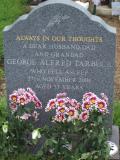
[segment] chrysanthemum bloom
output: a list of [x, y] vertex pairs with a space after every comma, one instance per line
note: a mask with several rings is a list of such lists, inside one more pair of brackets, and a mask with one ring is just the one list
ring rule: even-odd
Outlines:
[[66, 110], [66, 107], [62, 106], [64, 107], [58, 107], [56, 110], [57, 113], [60, 113], [65, 114]]
[[99, 111], [104, 112], [107, 110], [107, 105], [105, 101], [104, 100], [100, 100], [97, 102], [97, 106], [99, 110]]
[[18, 98], [18, 94], [16, 93], [14, 93], [9, 96], [9, 100], [15, 103], [17, 103]]
[[102, 96], [103, 100], [105, 100], [108, 105], [108, 97], [103, 93], [101, 93], [101, 98]]
[[69, 102], [71, 106], [75, 107], [77, 104], [78, 103], [77, 100], [73, 99], [72, 100], [71, 98]]
[[58, 99], [65, 98], [67, 95], [67, 93], [60, 93], [56, 95], [57, 100]]
[[39, 100], [35, 102], [35, 108], [37, 109], [41, 109], [42, 108], [42, 104]]
[[87, 111], [85, 111], [81, 113], [79, 119], [80, 117], [80, 121], [81, 120], [84, 122], [88, 121], [89, 116], [89, 112]]
[[31, 95], [32, 102], [35, 103], [39, 100], [36, 95]]
[[66, 119], [64, 114], [56, 114], [54, 118], [53, 117], [53, 122], [57, 121], [58, 122], [65, 122]]
[[66, 103], [67, 107], [72, 107], [76, 109], [77, 110], [81, 109], [82, 108], [80, 103], [75, 99], [73, 99], [67, 98]]
[[29, 92], [25, 92], [26, 99], [27, 103], [33, 102], [32, 101], [32, 97], [33, 98]]
[[20, 119], [24, 120], [28, 120], [31, 116], [31, 114], [25, 113], [21, 116], [20, 115]]
[[51, 111], [49, 110], [55, 109], [56, 105], [56, 99], [53, 99], [49, 100], [49, 101], [46, 108], [45, 109], [46, 112]]
[[36, 95], [34, 91], [30, 88], [27, 88], [27, 90], [32, 96]]
[[96, 103], [97, 100], [97, 96], [92, 96], [89, 100], [90, 104], [92, 104], [92, 105]]
[[26, 92], [24, 88], [19, 88], [17, 91], [18, 95], [24, 95], [25, 91]]
[[[16, 118], [24, 120], [28, 120], [31, 116], [35, 118], [36, 121], [38, 116], [38, 115], [34, 113], [34, 117], [32, 114], [35, 110], [36, 112], [36, 109], [40, 109], [42, 108], [42, 104], [40, 100], [37, 97], [34, 91], [30, 88], [27, 89], [27, 91], [23, 88], [19, 88], [18, 90], [12, 91], [14, 92], [10, 95], [9, 100], [10, 98], [10, 108], [13, 113], [16, 112], [17, 112], [17, 114], [19, 115], [16, 115]], [[28, 107], [28, 105], [26, 104], [30, 103], [34, 104], [34, 108], [35, 107], [33, 111], [33, 109], [28, 111], [28, 113], [23, 113], [22, 115], [22, 109], [26, 107]], [[24, 106], [23, 108], [21, 107], [21, 111], [19, 112], [18, 113], [17, 110], [19, 107], [20, 106]]]
[[67, 120], [68, 122], [74, 120], [74, 119], [78, 119], [78, 112], [75, 108], [71, 107], [67, 110], [68, 119], [67, 117]]
[[89, 101], [85, 101], [82, 105], [82, 109], [85, 110], [91, 110], [92, 109], [91, 105]]
[[82, 107], [80, 103], [77, 103], [77, 105], [75, 107], [76, 110], [80, 110]]
[[89, 100], [90, 97], [95, 96], [97, 96], [95, 94], [91, 92], [88, 92], [84, 94], [83, 97], [83, 101]]
[[58, 99], [57, 102], [58, 106], [62, 107], [65, 103], [65, 100], [63, 99]]
[[26, 96], [24, 95], [20, 95], [18, 98], [18, 103], [23, 106], [27, 103], [26, 98]]
[[16, 103], [12, 103], [10, 104], [10, 108], [14, 113], [17, 109], [17, 107]]

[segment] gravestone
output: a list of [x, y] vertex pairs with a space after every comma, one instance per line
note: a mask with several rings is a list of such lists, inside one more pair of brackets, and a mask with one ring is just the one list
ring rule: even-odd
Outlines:
[[[112, 102], [113, 96], [113, 87], [115, 56], [115, 29], [111, 27], [106, 24], [99, 18], [91, 15], [85, 10], [73, 2], [69, 0], [65, 2], [61, 1], [51, 1], [44, 3], [40, 5], [29, 14], [21, 17], [12, 25], [5, 28], [4, 31], [5, 57], [5, 65], [7, 85], [8, 95], [14, 90], [18, 88], [25, 87], [23, 88], [30, 87], [36, 91], [37, 95], [42, 101], [44, 105], [59, 92], [67, 92], [69, 96], [78, 100], [80, 99], [85, 92], [90, 91], [94, 92], [98, 95], [103, 92], [108, 96], [110, 102]], [[43, 116], [42, 123], [45, 123], [45, 118]]]
[[119, 15], [120, 17], [120, 2], [112, 2], [112, 15]]
[[[106, 24], [103, 20], [98, 17], [92, 15], [87, 11], [79, 5], [74, 2], [70, 0], [50, 0], [40, 4], [38, 7], [37, 7], [30, 13], [21, 17], [11, 26], [7, 26], [4, 30], [5, 69], [6, 75], [7, 87], [7, 91], [8, 95], [14, 90], [20, 88], [24, 88], [31, 87], [36, 93], [39, 98], [43, 103], [44, 107], [46, 105], [49, 99], [54, 98], [57, 93], [63, 92], [67, 92], [69, 97], [77, 99], [79, 101], [84, 93], [88, 91], [94, 92], [98, 95], [101, 93], [105, 93], [108, 97], [111, 105], [113, 98], [114, 81], [115, 59], [115, 43], [116, 35], [115, 37], [116, 30]], [[42, 125], [47, 123], [48, 119], [43, 109], [40, 119], [39, 124]], [[112, 116], [110, 113], [110, 118], [109, 125], [112, 126]], [[111, 114], [112, 112], [110, 108]]]

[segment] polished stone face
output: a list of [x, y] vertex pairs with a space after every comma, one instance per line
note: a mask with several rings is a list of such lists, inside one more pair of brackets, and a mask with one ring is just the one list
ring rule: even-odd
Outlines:
[[[84, 93], [90, 91], [95, 93], [98, 95], [104, 92], [108, 96], [111, 104], [113, 97], [114, 79], [115, 57], [115, 29], [109, 26], [103, 22], [100, 18], [92, 16], [85, 10], [78, 5], [73, 2], [69, 0], [64, 1], [60, 0], [53, 1], [51, 0], [40, 5], [28, 15], [23, 16], [16, 22], [11, 26], [5, 28], [4, 33], [5, 64], [5, 69], [6, 75], [8, 96], [13, 90], [20, 88], [24, 88], [31, 87], [36, 93], [39, 98], [43, 103], [44, 107], [46, 105], [49, 99], [54, 98], [57, 93], [63, 92], [67, 92], [68, 96], [76, 99], [80, 101]], [[49, 121], [43, 109], [40, 119], [40, 124], [45, 124]]]

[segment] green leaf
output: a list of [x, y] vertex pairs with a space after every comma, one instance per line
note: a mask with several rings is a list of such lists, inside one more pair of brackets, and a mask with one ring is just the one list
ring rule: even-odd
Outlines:
[[86, 160], [88, 157], [89, 159], [90, 153], [83, 153], [80, 159], [81, 160]]

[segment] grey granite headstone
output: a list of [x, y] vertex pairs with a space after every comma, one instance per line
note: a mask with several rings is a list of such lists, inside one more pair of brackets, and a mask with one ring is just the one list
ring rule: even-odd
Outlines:
[[[24, 87], [25, 88], [30, 87], [36, 92], [38, 97], [42, 101], [44, 106], [46, 105], [49, 99], [54, 98], [57, 93], [63, 92], [67, 92], [69, 97], [76, 98], [74, 99], [80, 100], [85, 92], [90, 91], [95, 93], [98, 95], [103, 92], [107, 95], [111, 105], [113, 98], [113, 92], [115, 60], [115, 36], [116, 30], [106, 24], [103, 20], [98, 17], [92, 15], [87, 11], [83, 8], [74, 2], [70, 0], [50, 0], [41, 4], [37, 7], [30, 13], [19, 18], [13, 25], [9, 26], [4, 29], [4, 39], [5, 61], [5, 67], [7, 86], [7, 90], [8, 96], [13, 90]], [[41, 115], [39, 125], [47, 123], [48, 119], [46, 115], [43, 110]], [[112, 123], [112, 119], [110, 115], [110, 126]]]

